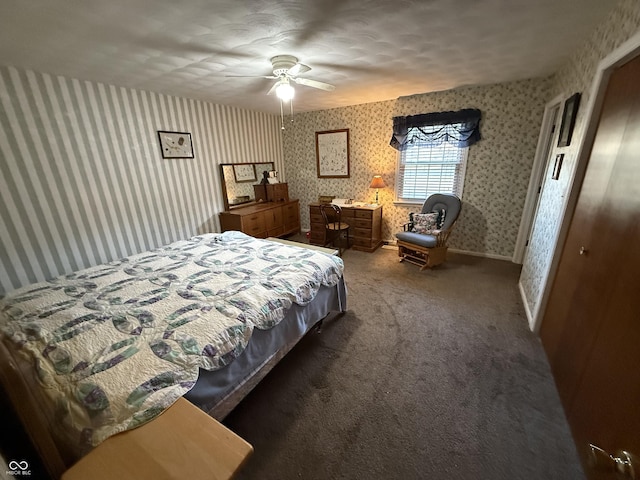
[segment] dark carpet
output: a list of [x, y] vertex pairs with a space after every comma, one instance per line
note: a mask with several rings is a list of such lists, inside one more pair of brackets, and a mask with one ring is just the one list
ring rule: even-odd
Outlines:
[[309, 333], [223, 422], [255, 447], [255, 452], [239, 475], [239, 479], [323, 479], [567, 479], [584, 478], [539, 338], [529, 331], [517, 287], [520, 266], [503, 261], [451, 254], [446, 264], [421, 272], [417, 266], [399, 262], [396, 251], [381, 248], [372, 254], [350, 250], [344, 253], [349, 300], [347, 314], [324, 322], [322, 334]]

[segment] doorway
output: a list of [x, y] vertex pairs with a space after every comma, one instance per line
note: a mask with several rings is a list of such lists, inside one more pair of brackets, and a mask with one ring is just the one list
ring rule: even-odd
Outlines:
[[553, 145], [557, 138], [557, 127], [562, 97], [558, 96], [551, 101], [545, 106], [539, 139], [529, 184], [521, 222], [512, 259], [514, 263], [523, 263], [530, 238], [536, 223], [540, 199], [544, 186], [545, 173], [548, 169], [553, 149]]
[[583, 181], [580, 187], [544, 315], [540, 334], [577, 447], [589, 479], [596, 480], [633, 477], [616, 476], [616, 469], [622, 472], [628, 459], [622, 451], [640, 454], [640, 410], [636, 407], [640, 399], [640, 321], [640, 276], [640, 251], [637, 247], [640, 242], [640, 165], [638, 159], [638, 140], [640, 136], [640, 56], [632, 57], [637, 51], [627, 54], [614, 68], [610, 68], [601, 82], [607, 89], [602, 98], [602, 108], [593, 109], [600, 115], [592, 115], [593, 144], [589, 152]]

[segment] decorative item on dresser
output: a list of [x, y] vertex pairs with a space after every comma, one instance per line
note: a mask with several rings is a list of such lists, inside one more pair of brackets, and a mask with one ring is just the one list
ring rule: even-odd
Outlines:
[[222, 231], [237, 230], [257, 238], [278, 237], [299, 232], [300, 228], [299, 201], [296, 199], [277, 202], [262, 202], [220, 213], [220, 222]]
[[[351, 249], [372, 252], [382, 245], [382, 235], [381, 231], [382, 221], [382, 206], [371, 207], [365, 206], [360, 207], [341, 205], [342, 209], [342, 213], [341, 220], [351, 226], [350, 233]], [[320, 203], [313, 203], [309, 205], [310, 217], [310, 243], [317, 245], [324, 245], [326, 241], [325, 223], [320, 210]]]

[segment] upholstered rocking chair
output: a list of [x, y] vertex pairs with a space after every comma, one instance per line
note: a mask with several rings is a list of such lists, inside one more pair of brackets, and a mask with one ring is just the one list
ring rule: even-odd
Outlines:
[[461, 201], [457, 196], [450, 194], [433, 194], [426, 199], [419, 214], [411, 213], [409, 223], [403, 225], [403, 231], [396, 234], [400, 262], [406, 261], [421, 266], [420, 271], [438, 265], [445, 261], [448, 247], [447, 242], [449, 236], [461, 210]]

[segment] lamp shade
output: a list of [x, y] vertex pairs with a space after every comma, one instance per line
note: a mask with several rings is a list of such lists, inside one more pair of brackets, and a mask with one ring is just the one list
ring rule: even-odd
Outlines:
[[385, 184], [381, 176], [379, 175], [375, 175], [372, 180], [371, 185], [370, 183], [370, 188], [384, 188]]

